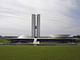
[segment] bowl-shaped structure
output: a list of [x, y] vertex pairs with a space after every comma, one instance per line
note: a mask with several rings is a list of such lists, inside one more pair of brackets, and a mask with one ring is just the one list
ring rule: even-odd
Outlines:
[[71, 36], [69, 35], [65, 35], [61, 34], [57, 35], [59, 34], [55, 35], [50, 35], [51, 38], [69, 38]]

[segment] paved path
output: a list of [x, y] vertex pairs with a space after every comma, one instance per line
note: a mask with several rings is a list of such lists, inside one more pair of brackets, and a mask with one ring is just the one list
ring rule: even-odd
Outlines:
[[[52, 45], [79, 45], [75, 43], [42, 43], [40, 44], [36, 44], [39, 45], [45, 46]], [[32, 43], [0, 43], [0, 45], [35, 45]]]

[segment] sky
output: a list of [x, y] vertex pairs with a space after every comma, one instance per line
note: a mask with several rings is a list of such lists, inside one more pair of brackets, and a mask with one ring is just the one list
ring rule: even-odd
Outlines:
[[44, 36], [48, 36], [52, 34], [64, 34], [79, 35], [80, 33], [80, 16], [79, 18], [80, 14], [80, 0], [0, 0], [0, 35], [26, 35], [30, 36], [31, 34], [31, 15], [34, 14], [40, 14], [41, 16], [41, 27], [40, 32], [41, 30], [40, 34]]

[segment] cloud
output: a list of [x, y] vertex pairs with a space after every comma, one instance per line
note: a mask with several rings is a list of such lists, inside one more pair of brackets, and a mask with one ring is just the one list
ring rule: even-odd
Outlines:
[[[18, 34], [19, 36], [19, 31], [21, 35], [23, 33], [31, 35], [31, 14], [34, 13], [40, 13], [41, 15], [41, 35], [45, 35], [56, 34], [79, 34], [79, 33], [78, 29], [79, 31], [80, 29], [77, 23], [80, 23], [79, 17], [78, 19], [77, 17], [77, 13], [80, 11], [77, 9], [80, 9], [78, 6], [79, 6], [80, 2], [79, 0], [33, 0], [35, 1], [31, 0], [0, 0], [0, 29], [1, 29], [0, 33], [3, 34], [2, 32], [7, 35], [7, 33], [11, 35], [15, 34], [14, 35]], [[6, 28], [7, 32], [3, 30], [4, 28], [5, 30]], [[7, 31], [9, 30], [11, 30], [11, 32]], [[77, 18], [78, 22], [76, 20]], [[12, 33], [13, 32], [14, 32], [16, 33]]]

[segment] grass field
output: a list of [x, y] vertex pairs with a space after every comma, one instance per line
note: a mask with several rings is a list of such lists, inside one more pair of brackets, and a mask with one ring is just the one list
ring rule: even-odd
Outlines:
[[0, 45], [0, 60], [80, 60], [80, 46], [74, 45], [73, 46], [71, 45], [68, 46], [68, 45], [63, 46], [65, 45], [61, 46], [34, 46], [20, 45]]
[[6, 39], [2, 38], [0, 38], [0, 43], [9, 43], [10, 41]]

